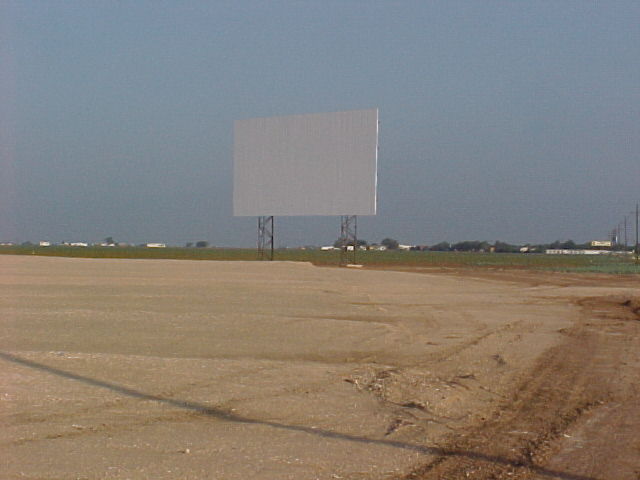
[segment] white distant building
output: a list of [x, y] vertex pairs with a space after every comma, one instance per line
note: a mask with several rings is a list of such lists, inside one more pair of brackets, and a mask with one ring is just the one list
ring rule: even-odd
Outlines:
[[608, 254], [611, 252], [604, 250], [589, 250], [567, 249], [547, 249], [544, 254], [567, 255], [597, 255]]
[[593, 247], [600, 247], [611, 248], [612, 246], [612, 242], [611, 240], [603, 241], [599, 241], [595, 240], [590, 242], [590, 246]]
[[147, 242], [146, 247], [151, 248], [166, 248], [166, 244], [162, 243], [148, 243]]
[[40, 247], [47, 247], [51, 246], [51, 242], [47, 241], [40, 241], [39, 244]]

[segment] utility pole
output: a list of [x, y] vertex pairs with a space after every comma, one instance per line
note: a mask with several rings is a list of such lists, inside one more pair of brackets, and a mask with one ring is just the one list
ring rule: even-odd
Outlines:
[[625, 243], [623, 235], [623, 222], [620, 222], [618, 225], [618, 235], [620, 247], [626, 246], [625, 245]]
[[625, 214], [624, 221], [624, 241], [625, 253], [628, 249], [628, 245], [627, 228], [627, 217]]
[[640, 263], [640, 246], [638, 243], [638, 202], [636, 202], [636, 263]]

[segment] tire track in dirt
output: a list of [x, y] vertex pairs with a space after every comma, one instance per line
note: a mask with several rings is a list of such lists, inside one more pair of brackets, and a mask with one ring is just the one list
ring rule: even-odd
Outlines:
[[[454, 479], [510, 479], [557, 478], [561, 480], [623, 478], [619, 473], [584, 472], [570, 463], [571, 471], [545, 468], [546, 463], [560, 447], [566, 431], [584, 416], [592, 415], [599, 408], [615, 399], [629, 409], [637, 409], [640, 398], [630, 396], [626, 383], [616, 380], [619, 367], [628, 360], [622, 353], [640, 351], [640, 325], [638, 314], [639, 299], [605, 297], [582, 299], [576, 303], [583, 308], [583, 315], [572, 327], [564, 331], [564, 341], [541, 356], [533, 370], [522, 376], [510, 399], [502, 403], [484, 424], [469, 427], [466, 431], [460, 430], [441, 447], [446, 453], [417, 468], [403, 478], [407, 480]], [[635, 348], [621, 349], [621, 342], [634, 342]], [[598, 435], [609, 435], [614, 442], [615, 432], [606, 430]]]

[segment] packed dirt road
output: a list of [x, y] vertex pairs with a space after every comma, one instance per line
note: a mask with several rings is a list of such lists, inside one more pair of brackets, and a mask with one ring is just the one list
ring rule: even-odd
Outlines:
[[314, 267], [308, 264], [279, 262], [209, 262], [158, 260], [89, 260], [2, 255], [0, 267], [0, 478], [17, 479], [560, 479], [564, 480], [640, 479], [640, 285], [637, 277], [476, 270], [456, 271], [384, 271]]

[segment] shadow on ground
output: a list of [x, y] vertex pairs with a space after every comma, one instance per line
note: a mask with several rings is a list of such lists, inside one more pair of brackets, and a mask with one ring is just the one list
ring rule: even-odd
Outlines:
[[416, 452], [444, 457], [459, 457], [485, 461], [496, 464], [518, 468], [526, 468], [532, 472], [550, 478], [554, 478], [562, 480], [598, 480], [593, 477], [589, 477], [551, 470], [533, 464], [497, 456], [487, 455], [479, 452], [432, 447], [427, 447], [404, 442], [390, 440], [370, 438], [297, 425], [291, 425], [245, 417], [197, 403], [183, 400], [168, 398], [146, 393], [105, 381], [88, 377], [53, 367], [4, 352], [0, 352], [0, 358], [9, 362], [96, 387], [105, 389], [137, 399], [154, 401], [225, 421], [238, 423], [262, 425], [289, 431], [301, 432], [320, 437], [367, 444], [383, 445]]

